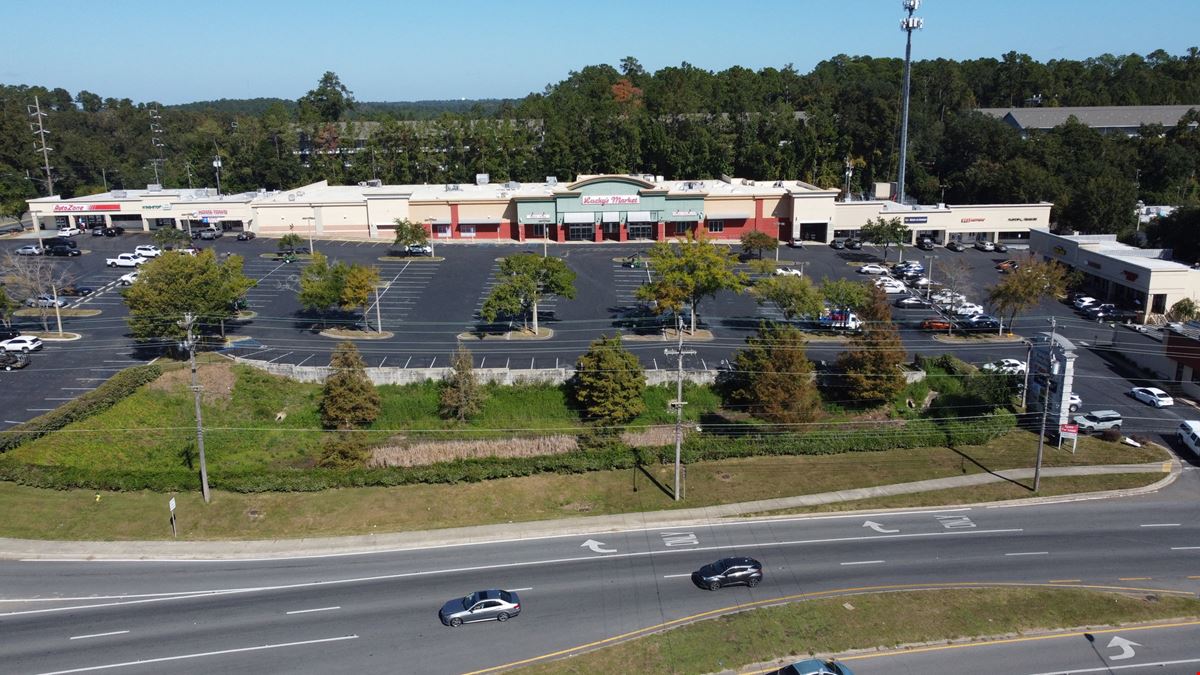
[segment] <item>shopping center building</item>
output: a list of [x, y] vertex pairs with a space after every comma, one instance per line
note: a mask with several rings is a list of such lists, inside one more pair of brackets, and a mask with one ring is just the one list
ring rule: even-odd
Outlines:
[[700, 232], [718, 240], [735, 240], [748, 231], [762, 231], [785, 241], [792, 239], [826, 243], [836, 238], [854, 236], [863, 225], [876, 218], [900, 218], [909, 228], [911, 238], [928, 237], [937, 242], [986, 240], [1008, 242], [1027, 241], [1031, 230], [1048, 228], [1051, 204], [961, 205], [910, 206], [885, 200], [841, 202], [838, 190], [823, 189], [798, 181], [759, 181], [723, 176], [719, 179], [668, 181], [659, 176], [637, 174], [584, 176], [567, 185], [551, 179], [541, 183], [489, 183], [484, 175], [474, 184], [426, 185], [383, 185], [376, 181], [352, 186], [332, 186], [323, 181], [285, 191], [265, 191], [220, 195], [210, 189], [176, 189], [151, 186], [144, 190], [116, 190], [92, 196], [62, 199], [58, 196], [28, 200], [35, 227], [46, 230], [73, 224], [82, 228], [103, 224], [150, 231], [164, 226], [187, 229], [200, 223], [217, 224], [226, 230], [250, 230], [260, 235], [277, 236], [290, 232], [318, 238], [391, 240], [397, 220], [423, 224], [435, 240], [529, 240], [615, 242], [670, 239], [688, 232]]

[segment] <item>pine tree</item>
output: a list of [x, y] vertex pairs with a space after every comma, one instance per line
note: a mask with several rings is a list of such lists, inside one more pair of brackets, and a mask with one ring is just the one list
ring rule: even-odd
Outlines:
[[838, 360], [846, 396], [850, 400], [865, 403], [878, 403], [892, 399], [905, 387], [905, 379], [900, 368], [907, 354], [892, 320], [886, 294], [879, 288], [871, 287], [869, 301], [860, 309], [860, 317], [864, 323], [863, 332], [850, 340], [849, 349], [841, 354]]
[[779, 324], [762, 324], [757, 335], [746, 338], [747, 346], [734, 355], [732, 371], [723, 386], [730, 401], [744, 406], [749, 413], [767, 421], [786, 424], [800, 424], [814, 421], [821, 413], [821, 403], [813, 375], [813, 364], [806, 358], [804, 335], [795, 327]]
[[486, 392], [476, 379], [473, 370], [473, 360], [471, 352], [461, 345], [453, 358], [452, 371], [442, 383], [439, 398], [439, 412], [445, 418], [453, 418], [460, 422], [465, 421], [480, 411], [486, 398]]
[[339, 344], [333, 353], [330, 364], [331, 371], [325, 382], [320, 405], [322, 423], [328, 428], [343, 430], [352, 429], [369, 424], [377, 418], [380, 412], [380, 396], [365, 371], [365, 365], [356, 347], [350, 341]]
[[360, 433], [352, 432], [329, 432], [323, 445], [320, 458], [317, 463], [321, 468], [351, 468], [363, 466], [369, 457], [369, 451], [365, 441]]
[[573, 397], [587, 418], [607, 423], [618, 424], [626, 422], [640, 415], [645, 409], [644, 399], [645, 381], [644, 369], [636, 356], [623, 347], [621, 339], [618, 335], [611, 338], [604, 336], [593, 342], [587, 352], [579, 357], [571, 387]]

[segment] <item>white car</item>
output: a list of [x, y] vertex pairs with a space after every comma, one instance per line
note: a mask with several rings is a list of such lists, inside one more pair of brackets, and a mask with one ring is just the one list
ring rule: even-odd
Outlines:
[[984, 240], [979, 240], [975, 242], [974, 247], [978, 250], [986, 252], [990, 252], [995, 250], [995, 246], [993, 242]]
[[935, 293], [931, 296], [931, 300], [939, 304], [947, 305], [965, 302], [966, 296], [960, 293], [947, 290], [942, 290]]
[[992, 362], [982, 365], [980, 369], [984, 372], [990, 372], [1010, 374], [1023, 375], [1026, 371], [1027, 366], [1025, 362], [1015, 359], [1007, 358]]
[[159, 256], [163, 252], [155, 245], [140, 245], [134, 248], [134, 254], [138, 255], [145, 258], [154, 258]]
[[73, 226], [66, 226], [68, 227], [59, 228], [57, 232], [58, 232], [58, 236], [65, 237], [69, 237], [78, 235], [82, 234], [82, 230], [77, 227]]
[[31, 351], [37, 351], [42, 349], [43, 345], [42, 341], [36, 336], [23, 335], [0, 342], [0, 347], [9, 352], [22, 352], [27, 353]]
[[1098, 302], [1095, 298], [1088, 296], [1083, 296], [1076, 299], [1073, 304], [1076, 310], [1083, 310], [1092, 305]]
[[953, 307], [952, 313], [957, 316], [967, 317], [983, 313], [985, 309], [981, 306], [973, 303], [961, 303]]
[[922, 276], [915, 279], [910, 280], [907, 282], [910, 286], [918, 288], [926, 288], [930, 285], [930, 280], [926, 277]]
[[29, 244], [31, 245], [25, 245], [20, 247], [15, 250], [16, 255], [23, 256], [31, 256], [42, 255], [44, 251], [41, 246]]
[[886, 294], [905, 294], [910, 291], [904, 283], [890, 279], [885, 280], [880, 280], [884, 283], [877, 283], [876, 286], [880, 288]]
[[1172, 397], [1166, 392], [1158, 388], [1152, 387], [1135, 387], [1128, 392], [1130, 396], [1142, 402], [1155, 407], [1160, 408], [1172, 406], [1174, 402]]
[[138, 278], [139, 272], [135, 271], [124, 275], [119, 278], [119, 282], [123, 285], [128, 286], [133, 284]]
[[772, 273], [778, 276], [803, 276], [801, 270], [791, 267], [778, 267]]
[[876, 275], [888, 274], [888, 269], [882, 265], [874, 264], [867, 264], [858, 268], [857, 272], [861, 274]]

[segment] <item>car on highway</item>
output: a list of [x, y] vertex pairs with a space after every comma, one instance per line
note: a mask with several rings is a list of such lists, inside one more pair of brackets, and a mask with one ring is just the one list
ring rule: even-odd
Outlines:
[[830, 247], [836, 250], [840, 250], [845, 249], [845, 241], [842, 239], [834, 239], [829, 243]]
[[[433, 256], [433, 249], [431, 245], [427, 244], [410, 244], [406, 246], [405, 251], [406, 255], [413, 256]], [[307, 248], [303, 252], [307, 253]]]
[[463, 624], [493, 620], [503, 622], [519, 614], [521, 610], [519, 598], [516, 592], [504, 590], [486, 590], [475, 592], [461, 598], [456, 598], [445, 603], [439, 612], [439, 618], [443, 625], [457, 628]]
[[1072, 304], [1076, 310], [1083, 311], [1088, 307], [1098, 302], [1096, 299], [1090, 296], [1085, 295], [1075, 298]]
[[773, 270], [773, 274], [779, 276], [793, 276], [802, 277], [803, 275], [802, 271], [798, 268], [783, 266], [785, 267], [779, 267]]
[[29, 358], [27, 354], [22, 352], [16, 352], [0, 351], [0, 368], [6, 371], [10, 371], [27, 367], [29, 364]]
[[924, 309], [932, 307], [933, 303], [923, 298], [916, 296], [907, 296], [896, 300], [893, 304], [896, 307], [902, 309]]
[[766, 675], [854, 675], [853, 671], [843, 664], [835, 660], [808, 659], [793, 663], [771, 672]]
[[856, 271], [860, 274], [875, 275], [882, 275], [888, 273], [888, 269], [882, 265], [876, 264], [866, 264], [859, 267]]
[[708, 564], [693, 572], [691, 577], [694, 583], [703, 588], [713, 591], [728, 585], [745, 585], [751, 587], [757, 586], [762, 580], [763, 576], [762, 564], [753, 558], [745, 557], [726, 557]]
[[947, 319], [939, 317], [931, 317], [923, 320], [920, 325], [920, 328], [924, 330], [950, 330], [953, 326], [952, 322]]
[[139, 272], [135, 271], [124, 275], [120, 277], [118, 281], [123, 285], [126, 286], [132, 285], [137, 280], [139, 276]]
[[56, 307], [64, 307], [67, 303], [60, 298], [47, 294], [41, 294], [35, 297], [27, 298], [24, 303], [28, 307], [41, 307], [45, 308]]
[[238, 233], [236, 237], [236, 241], [249, 241], [255, 239], [256, 234], [252, 231], [247, 230], [243, 230]]
[[26, 352], [42, 350], [43, 346], [41, 339], [35, 336], [26, 335], [23, 335], [0, 342], [0, 348], [10, 352]]
[[961, 242], [957, 241], [951, 241], [946, 244], [946, 249], [956, 252], [961, 252], [965, 251], [966, 247]]
[[49, 256], [68, 257], [76, 257], [81, 255], [80, 249], [60, 244], [52, 246], [45, 250], [44, 254]]
[[154, 258], [159, 256], [162, 254], [162, 250], [156, 245], [149, 244], [147, 245], [140, 245], [135, 247], [134, 254], [138, 255], [145, 258]]
[[1123, 421], [1120, 413], [1113, 410], [1099, 410], [1076, 416], [1072, 419], [1078, 426], [1080, 431], [1084, 433], [1094, 433], [1111, 429], [1120, 430]]
[[39, 245], [29, 244], [20, 247], [15, 250], [15, 254], [19, 256], [34, 256], [43, 254], [43, 249]]
[[1136, 387], [1129, 390], [1128, 395], [1139, 401], [1157, 408], [1172, 406], [1174, 402], [1173, 398], [1166, 392], [1161, 389], [1154, 387]]
[[1026, 363], [1017, 359], [1010, 358], [1007, 358], [983, 364], [979, 369], [984, 372], [992, 372], [1022, 375], [1026, 372], [1027, 367]]
[[70, 237], [82, 234], [82, 230], [77, 227], [73, 226], [68, 226], [57, 229], [58, 236], [63, 237]]
[[974, 248], [981, 251], [987, 252], [991, 252], [995, 250], [995, 245], [993, 242], [985, 240], [977, 240], [974, 244]]

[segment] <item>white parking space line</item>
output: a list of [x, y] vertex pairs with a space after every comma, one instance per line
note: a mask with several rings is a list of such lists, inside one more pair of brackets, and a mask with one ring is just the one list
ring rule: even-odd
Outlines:
[[1182, 526], [1178, 523], [1154, 523], [1150, 524], [1142, 524], [1139, 526], [1145, 528], [1166, 527], [1178, 527]]
[[1040, 552], [1026, 552], [1006, 553], [1005, 556], [1013, 557], [1020, 556], [1029, 556], [1048, 555], [1048, 551], [1042, 551]]
[[664, 575], [663, 578], [671, 578], [690, 577], [692, 573], [684, 573], [682, 574], [678, 574]]
[[1171, 547], [1171, 550], [1200, 550], [1200, 546], [1187, 546], [1185, 547]]
[[863, 565], [882, 564], [886, 562], [883, 560], [871, 560], [867, 561], [861, 561], [845, 562], [841, 562], [840, 565], [844, 566]]
[[355, 634], [335, 637], [285, 643], [270, 644], [180, 655], [84, 667], [43, 673], [42, 675], [66, 675], [70, 673], [90, 672], [174, 661], [274, 649], [356, 639], [360, 636]]
[[342, 608], [339, 606], [332, 606], [330, 607], [326, 607], [309, 609], [288, 611], [285, 615], [292, 615], [339, 610]]
[[104, 633], [74, 636], [70, 637], [69, 640], [77, 640], [111, 636], [117, 635], [128, 634], [130, 630], [123, 630], [121, 631], [113, 631]]
[[533, 587], [525, 587], [523, 588], [519, 588], [505, 589], [511, 592], [520, 592], [533, 590]]

